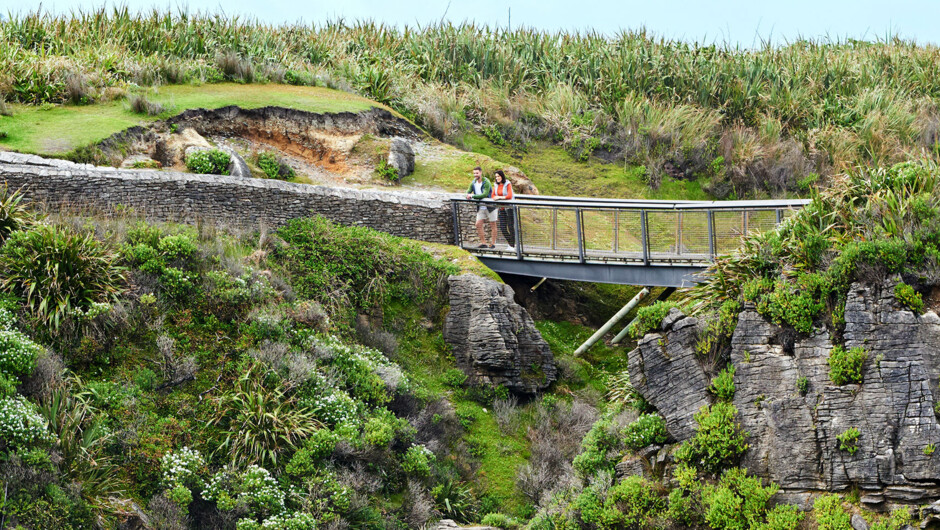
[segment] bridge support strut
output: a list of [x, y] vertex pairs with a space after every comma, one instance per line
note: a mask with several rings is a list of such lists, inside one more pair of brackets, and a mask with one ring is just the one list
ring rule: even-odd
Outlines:
[[599, 340], [634, 308], [650, 291], [649, 287], [644, 287], [641, 291], [622, 308], [573, 353], [577, 356], [585, 352]]

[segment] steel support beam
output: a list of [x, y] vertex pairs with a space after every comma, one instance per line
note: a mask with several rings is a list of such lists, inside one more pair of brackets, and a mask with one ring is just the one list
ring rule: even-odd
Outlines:
[[639, 303], [649, 292], [649, 288], [645, 287], [636, 295], [611, 318], [574, 352], [575, 357], [580, 355], [592, 346], [608, 332], [635, 307], [639, 304]]
[[565, 280], [631, 285], [665, 287], [690, 287], [700, 281], [696, 276], [705, 270], [704, 266], [690, 266], [686, 265], [666, 266], [652, 264], [648, 266], [636, 265], [592, 263], [542, 261], [532, 260], [518, 260], [514, 257], [502, 258], [478, 256], [480, 261], [495, 272], [499, 273]]

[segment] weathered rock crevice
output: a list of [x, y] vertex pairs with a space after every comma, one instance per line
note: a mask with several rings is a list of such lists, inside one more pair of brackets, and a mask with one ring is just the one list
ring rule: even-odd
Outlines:
[[[895, 278], [876, 285], [852, 284], [847, 298], [844, 330], [839, 342], [825, 326], [799, 337], [767, 321], [750, 305], [741, 312], [731, 340], [730, 359], [735, 368], [735, 393], [733, 401], [749, 445], [741, 463], [750, 472], [778, 483], [789, 500], [797, 500], [803, 492], [860, 490], [865, 505], [877, 508], [896, 503], [920, 503], [940, 497], [940, 455], [929, 454], [928, 445], [940, 443], [940, 429], [934, 409], [937, 398], [940, 361], [940, 318], [931, 310], [920, 316], [900, 306], [894, 296]], [[664, 415], [670, 435], [680, 442], [694, 433], [693, 414], [709, 402], [708, 375], [694, 352], [699, 330], [696, 319], [674, 311], [664, 321], [660, 330], [644, 337], [629, 355], [630, 377], [637, 390]], [[861, 384], [835, 385], [830, 381], [828, 359], [834, 345], [850, 348], [860, 346], [868, 351]], [[855, 454], [839, 449], [838, 435], [853, 427], [861, 432]], [[800, 379], [805, 378], [805, 393], [801, 390]]]

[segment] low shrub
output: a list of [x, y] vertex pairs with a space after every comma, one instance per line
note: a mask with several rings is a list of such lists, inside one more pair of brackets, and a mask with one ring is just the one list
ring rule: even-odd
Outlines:
[[816, 521], [818, 530], [845, 530], [851, 528], [851, 517], [845, 510], [842, 505], [842, 499], [834, 495], [824, 495], [817, 498], [814, 502], [814, 514]]
[[671, 309], [679, 307], [675, 302], [658, 301], [648, 306], [638, 309], [635, 321], [631, 323], [629, 333], [632, 338], [636, 339], [640, 339], [648, 333], [659, 328]]
[[223, 175], [228, 175], [231, 161], [230, 155], [220, 150], [201, 150], [193, 152], [186, 157], [185, 162], [188, 169], [193, 173]]
[[616, 433], [610, 431], [614, 423], [608, 418], [603, 418], [594, 423], [590, 431], [586, 434], [581, 443], [581, 453], [573, 459], [572, 464], [576, 472], [583, 478], [594, 476], [599, 471], [613, 472], [615, 462], [608, 458], [608, 453], [620, 444]]
[[653, 444], [663, 444], [668, 438], [668, 434], [666, 430], [664, 418], [657, 414], [652, 413], [640, 415], [637, 420], [631, 423], [623, 429], [624, 442], [626, 446], [635, 451]]
[[481, 525], [494, 527], [506, 530], [514, 530], [522, 528], [523, 524], [519, 521], [502, 513], [488, 513], [481, 521]]
[[728, 366], [726, 369], [721, 371], [720, 374], [713, 379], [708, 389], [719, 401], [731, 402], [735, 393], [735, 386], [734, 382], [735, 366]]
[[468, 378], [468, 377], [462, 370], [454, 368], [456, 369], [448, 369], [443, 376], [443, 380], [444, 384], [452, 388], [459, 388], [463, 386]]
[[798, 506], [783, 504], [779, 504], [767, 512], [765, 524], [759, 527], [762, 530], [797, 530], [805, 517], [805, 515]]
[[764, 488], [759, 478], [747, 476], [745, 469], [733, 468], [724, 472], [716, 486], [705, 486], [702, 493], [702, 500], [704, 507], [704, 518], [712, 529], [736, 529], [761, 528], [766, 514], [766, 504], [779, 488], [775, 483]]
[[462, 523], [471, 522], [475, 519], [478, 508], [478, 503], [473, 491], [469, 485], [451, 478], [447, 478], [431, 489], [431, 495], [434, 499], [436, 508], [445, 518], [449, 518]]
[[431, 469], [431, 465], [434, 461], [435, 457], [433, 453], [423, 445], [414, 445], [409, 447], [404, 456], [402, 462], [402, 469], [410, 475], [421, 477], [426, 477], [430, 475]]
[[719, 402], [710, 407], [706, 406], [693, 416], [698, 426], [693, 437], [681, 445], [676, 452], [676, 460], [710, 473], [717, 473], [722, 469], [734, 464], [747, 448], [746, 433], [742, 432], [735, 420], [737, 409], [729, 403]]
[[837, 439], [839, 443], [839, 450], [847, 451], [850, 455], [854, 455], [857, 452], [858, 448], [857, 442], [860, 436], [860, 432], [856, 427], [852, 427], [837, 436]]
[[32, 374], [39, 356], [43, 351], [42, 347], [31, 340], [24, 334], [14, 329], [0, 330], [0, 373], [14, 379]]
[[295, 177], [295, 173], [294, 169], [280, 159], [275, 153], [269, 152], [261, 152], [256, 157], [255, 162], [268, 178], [275, 179], [287, 180]]
[[828, 362], [830, 369], [829, 375], [834, 384], [839, 385], [854, 383], [862, 383], [863, 377], [862, 371], [864, 363], [867, 358], [867, 353], [865, 349], [861, 347], [854, 347], [848, 350], [841, 346], [835, 346], [832, 350], [829, 357]]
[[915, 313], [919, 314], [923, 312], [924, 304], [921, 294], [913, 289], [914, 288], [909, 285], [900, 281], [895, 287], [894, 293], [897, 300], [904, 307], [906, 307]]
[[391, 165], [386, 160], [382, 159], [376, 166], [375, 173], [384, 180], [390, 182], [397, 182], [399, 179], [399, 172], [397, 168]]

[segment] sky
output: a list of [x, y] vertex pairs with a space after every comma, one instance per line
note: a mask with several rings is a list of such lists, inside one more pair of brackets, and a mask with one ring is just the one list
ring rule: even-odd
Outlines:
[[[445, 19], [454, 22], [472, 21], [493, 26], [529, 27], [545, 30], [590, 30], [611, 36], [622, 30], [643, 28], [658, 36], [695, 42], [729, 44], [746, 48], [758, 46], [764, 41], [780, 44], [802, 37], [836, 40], [848, 38], [876, 40], [893, 34], [922, 43], [940, 43], [940, 0], [896, 0], [891, 2], [866, 0], [800, 0], [765, 2], [758, 0], [685, 1], [665, 0], [512, 0], [508, 1], [476, 0], [429, 1], [425, 0], [213, 0], [155, 1], [127, 0], [121, 3], [133, 9], [170, 8], [187, 8], [189, 12], [222, 11], [272, 23], [321, 23], [341, 17], [348, 21], [368, 19], [398, 26], [426, 25]], [[42, 2], [0, 0], [0, 13], [32, 11], [39, 7], [57, 13], [99, 7], [105, 2], [82, 0], [46, 0]]]

